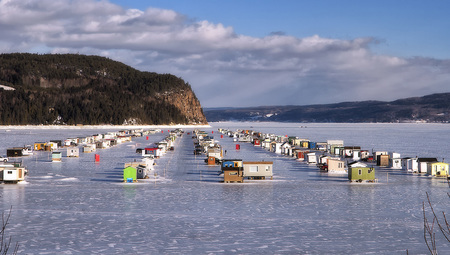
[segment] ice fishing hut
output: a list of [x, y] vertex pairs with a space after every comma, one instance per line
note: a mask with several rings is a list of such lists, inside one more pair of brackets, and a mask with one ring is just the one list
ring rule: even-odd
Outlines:
[[360, 159], [365, 161], [369, 161], [370, 159], [370, 152], [367, 150], [361, 150], [360, 153]]
[[299, 145], [300, 147], [308, 149], [309, 147], [309, 143], [310, 141], [306, 139], [302, 139], [302, 142], [301, 140]]
[[225, 168], [223, 169], [224, 181], [225, 183], [236, 182], [242, 183], [243, 181], [243, 172], [242, 168], [236, 167], [231, 167], [229, 168]]
[[318, 157], [318, 161], [317, 159], [318, 163], [316, 163], [320, 165], [324, 164], [326, 165], [329, 158], [331, 158], [331, 156], [323, 155], [319, 155]]
[[68, 147], [67, 148], [67, 157], [79, 157], [79, 147], [75, 147], [72, 146]]
[[118, 144], [118, 140], [115, 138], [110, 138], [108, 139], [104, 139], [104, 143], [105, 141], [108, 145], [108, 147], [112, 147], [117, 145]]
[[298, 159], [300, 161], [304, 161], [307, 153], [311, 152], [310, 151], [301, 149], [297, 149], [293, 152], [296, 153], [297, 157], [295, 158]]
[[129, 166], [125, 168], [124, 167], [123, 174], [124, 182], [136, 182], [137, 178], [137, 172], [136, 168]]
[[281, 147], [283, 143], [279, 142], [276, 142], [274, 141], [270, 143], [270, 151], [278, 154], [281, 154]]
[[159, 158], [163, 154], [160, 148], [154, 147], [150, 147], [148, 148], [144, 148], [146, 149], [142, 150], [142, 156], [145, 157], [150, 157]]
[[341, 158], [327, 158], [327, 169], [329, 173], [345, 173], [347, 172], [345, 168], [345, 161], [340, 159]]
[[313, 152], [309, 152], [311, 153], [307, 153], [306, 156], [306, 162], [309, 164], [317, 164], [317, 157], [315, 153]]
[[23, 156], [23, 148], [21, 147], [13, 147], [15, 148], [11, 148], [7, 149], [7, 157], [19, 157]]
[[216, 146], [214, 147], [208, 148], [207, 151], [207, 157], [210, 158], [208, 157], [213, 157], [218, 159], [221, 160], [223, 156], [223, 151], [221, 147], [220, 146]]
[[155, 163], [153, 158], [143, 158], [142, 161], [138, 161], [130, 162], [124, 164], [124, 168], [131, 166], [132, 167], [137, 168], [138, 166], [142, 166], [146, 168], [149, 171], [154, 170], [154, 163]]
[[216, 165], [216, 158], [213, 156], [208, 156], [207, 160], [206, 160], [208, 165]]
[[349, 164], [348, 169], [348, 179], [352, 182], [372, 182], [376, 181], [375, 176], [375, 171], [373, 167], [369, 167], [365, 164], [360, 162], [354, 162]]
[[243, 167], [243, 175], [244, 177], [248, 177], [250, 179], [264, 179], [267, 177], [273, 178], [273, 162], [271, 161], [244, 161], [243, 163], [242, 161]]
[[378, 155], [377, 158], [377, 166], [386, 167], [390, 166], [389, 165], [389, 159], [390, 159], [389, 155]]
[[23, 147], [22, 150], [22, 155], [24, 156], [28, 156], [33, 155], [33, 146], [29, 145], [27, 145]]
[[58, 144], [54, 142], [51, 142], [47, 143], [45, 147], [47, 148], [44, 150], [49, 151], [57, 150], [58, 148]]
[[52, 150], [52, 145], [48, 143], [44, 146], [44, 151], [52, 151], [53, 149]]
[[224, 177], [224, 181], [225, 183], [234, 182], [243, 182], [243, 169], [242, 160], [240, 159], [225, 159], [227, 160], [223, 160], [221, 167]]
[[12, 167], [1, 167], [0, 170], [0, 181], [2, 181], [6, 183], [16, 183], [25, 179], [26, 169], [23, 167], [16, 167], [10, 166]]
[[83, 146], [83, 152], [86, 153], [90, 153], [96, 151], [96, 145], [94, 144], [87, 144]]
[[52, 152], [52, 162], [61, 162], [62, 157], [62, 153], [58, 151], [59, 152]]
[[44, 142], [38, 142], [34, 143], [34, 150], [37, 151], [44, 150], [45, 148], [46, 143]]
[[438, 162], [437, 158], [418, 158], [418, 173], [427, 173], [428, 169], [428, 164]]
[[287, 142], [284, 142], [281, 146], [281, 154], [290, 156], [292, 151], [292, 148], [293, 146]]
[[432, 162], [434, 163], [429, 163], [427, 167], [427, 174], [431, 176], [440, 177], [448, 177], [449, 173], [449, 165], [448, 163], [440, 162]]
[[96, 144], [95, 142], [96, 148], [101, 149], [107, 148], [109, 147], [109, 143], [104, 140], [99, 140], [101, 141], [97, 141]]
[[78, 140], [79, 144], [87, 144], [88, 142], [88, 138], [86, 137], [78, 137]]
[[[340, 150], [339, 148], [342, 148], [344, 145], [344, 141], [342, 140], [327, 140], [327, 151], [332, 154], [338, 155], [340, 154]], [[336, 150], [337, 147], [338, 149]]]
[[351, 158], [356, 161], [361, 159], [360, 155], [361, 147], [359, 146], [344, 146], [342, 151], [341, 152], [343, 157], [346, 158]]
[[63, 145], [63, 141], [61, 140], [50, 140], [51, 143], [56, 143], [56, 147], [57, 145], [56, 149], [62, 147]]
[[[373, 153], [373, 159], [376, 163], [377, 166], [379, 166], [384, 163], [386, 167], [387, 166], [388, 166], [388, 158], [386, 159], [387, 158], [381, 159], [382, 154], [383, 155], [388, 155], [388, 152], [386, 151], [376, 151], [374, 152]], [[384, 161], [386, 161], [387, 159], [387, 162]]]
[[402, 158], [402, 169], [405, 170], [409, 172], [418, 172], [418, 159], [417, 157], [413, 158], [407, 157], [406, 158]]
[[326, 151], [327, 149], [327, 143], [325, 142], [316, 142], [316, 150], [322, 151]]
[[144, 165], [138, 165], [136, 168], [136, 178], [139, 179], [143, 179], [148, 178], [148, 171]]
[[393, 169], [401, 169], [402, 167], [401, 154], [399, 153], [393, 152], [389, 152], [389, 167]]

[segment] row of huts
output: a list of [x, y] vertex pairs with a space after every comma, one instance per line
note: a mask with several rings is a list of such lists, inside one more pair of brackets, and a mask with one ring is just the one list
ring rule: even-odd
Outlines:
[[167, 151], [174, 150], [175, 140], [185, 132], [181, 129], [177, 129], [169, 131], [169, 135], [159, 142], [155, 143], [150, 146], [144, 148], [140, 148], [136, 149], [136, 153], [140, 153], [142, 157], [141, 161], [128, 162], [124, 164], [123, 174], [123, 178], [124, 182], [130, 182], [128, 183], [136, 182], [140, 179], [147, 179], [154, 170], [155, 160], [165, 155]]
[[[143, 131], [145, 130], [124, 130], [116, 132], [110, 132], [103, 134], [96, 134], [91, 136], [71, 138], [68, 138], [64, 140], [51, 140], [47, 142], [35, 142], [34, 144], [21, 147], [7, 148], [7, 157], [16, 158], [33, 155], [35, 151], [45, 151], [52, 152], [52, 162], [60, 162], [64, 152], [66, 157], [79, 157], [80, 149], [81, 147], [85, 153], [92, 152], [99, 148], [106, 148], [129, 141], [134, 137], [156, 132], [153, 130]], [[16, 183], [24, 180], [28, 170], [23, 166], [21, 162], [16, 162], [8, 163], [4, 162], [0, 167], [0, 181], [8, 183]]]
[[219, 129], [220, 132], [231, 137], [237, 142], [251, 142], [255, 146], [260, 146], [272, 152], [294, 158], [309, 164], [315, 164], [323, 171], [331, 173], [337, 173], [348, 174], [349, 181], [375, 181], [375, 172], [374, 165], [385, 168], [398, 169], [402, 169], [409, 172], [426, 174], [437, 177], [448, 177], [449, 163], [440, 162], [435, 158], [405, 157], [403, 159], [399, 153], [383, 151], [372, 151], [364, 150], [359, 146], [345, 146], [343, 140], [328, 140], [325, 142], [314, 142], [307, 139], [296, 137], [283, 136], [272, 134], [266, 134], [250, 130], [240, 130], [232, 131], [224, 129]]
[[[54, 140], [47, 143], [35, 143], [35, 150], [42, 150], [42, 148], [47, 151], [52, 151], [52, 162], [61, 162], [63, 156], [70, 157], [80, 157], [80, 150], [84, 153], [90, 153], [94, 152], [98, 149], [103, 149], [115, 146], [123, 143], [132, 141], [132, 137], [137, 135], [140, 136], [142, 132], [137, 132], [134, 130], [123, 130], [116, 132], [109, 132], [102, 134], [96, 134], [91, 136], [72, 138], [68, 138], [63, 141], [61, 140]], [[36, 146], [40, 144], [45, 144], [45, 146]], [[51, 149], [46, 149], [49, 145]]]
[[273, 161], [244, 161], [241, 159], [228, 159], [224, 158], [224, 154], [226, 154], [220, 144], [211, 136], [209, 136], [207, 132], [195, 130], [193, 137], [195, 140], [194, 145], [195, 147], [194, 154], [204, 154], [208, 157], [204, 161], [209, 165], [220, 165], [221, 174], [223, 174], [223, 181], [226, 183], [235, 182], [242, 183], [246, 179], [260, 179], [273, 178]]

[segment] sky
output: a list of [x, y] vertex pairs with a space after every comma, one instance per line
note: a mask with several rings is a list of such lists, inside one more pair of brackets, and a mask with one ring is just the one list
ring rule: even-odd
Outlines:
[[182, 78], [191, 85], [203, 107], [239, 107], [273, 105], [305, 105], [370, 100], [392, 101], [397, 99], [450, 91], [450, 1], [384, 0], [245, 0], [191, 0], [101, 0], [0, 0], [0, 53], [22, 52], [39, 53], [73, 53], [104, 56], [124, 63], [142, 71], [169, 73]]

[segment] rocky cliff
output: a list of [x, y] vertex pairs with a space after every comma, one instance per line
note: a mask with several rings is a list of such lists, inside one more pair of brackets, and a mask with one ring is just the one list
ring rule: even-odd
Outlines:
[[0, 124], [18, 125], [31, 124], [150, 124], [207, 124], [200, 103], [189, 84], [179, 78], [169, 74], [161, 74], [139, 71], [121, 63], [102, 57], [71, 54], [56, 55], [52, 54], [39, 55], [35, 54], [16, 54], [0, 54], [0, 84], [14, 88], [14, 90], [0, 90]]
[[207, 123], [207, 121], [200, 103], [195, 94], [192, 90], [183, 89], [179, 91], [168, 91], [162, 94], [163, 95], [158, 95], [158, 98], [174, 106], [178, 109], [189, 119], [192, 124], [197, 122], [202, 124]]

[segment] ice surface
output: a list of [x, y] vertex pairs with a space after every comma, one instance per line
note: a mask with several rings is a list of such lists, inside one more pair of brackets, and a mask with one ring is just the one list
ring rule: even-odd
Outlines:
[[[428, 253], [423, 238], [422, 202], [426, 199], [425, 191], [430, 194], [437, 210], [450, 212], [450, 204], [447, 195], [449, 189], [444, 180], [387, 169], [377, 171], [378, 184], [350, 184], [345, 175], [331, 175], [320, 173], [316, 167], [271, 153], [247, 143], [241, 143], [241, 150], [235, 150], [235, 143], [228, 137], [220, 138], [216, 128], [242, 128], [283, 135], [297, 136], [319, 142], [329, 139], [342, 139], [346, 145], [360, 146], [364, 149], [394, 151], [406, 156], [449, 158], [450, 129], [448, 125], [434, 124], [329, 124], [239, 123], [211, 123], [212, 127], [202, 129], [211, 132], [227, 152], [226, 158], [241, 158], [245, 160], [270, 160], [274, 162], [274, 180], [250, 181], [240, 184], [218, 182], [224, 178], [218, 174], [219, 166], [207, 166], [204, 162], [205, 156], [193, 156], [194, 142], [187, 133], [176, 141], [175, 149], [156, 160], [155, 175], [136, 184], [122, 183], [122, 163], [141, 159], [134, 149], [162, 140], [168, 132], [150, 135], [148, 142], [144, 137], [110, 148], [95, 151], [100, 155], [100, 162], [95, 162], [93, 153], [81, 153], [79, 158], [63, 158], [61, 163], [52, 163], [49, 152], [39, 152], [22, 160], [29, 170], [25, 185], [0, 185], [1, 208], [6, 211], [12, 206], [12, 214], [7, 234], [20, 244], [19, 252], [25, 254], [206, 254], [210, 253], [265, 254], [404, 254], [407, 248], [412, 255]], [[0, 152], [6, 153], [6, 149], [42, 141], [102, 133], [119, 129], [24, 129], [0, 130]], [[450, 245], [437, 234], [439, 253], [450, 254]]]

